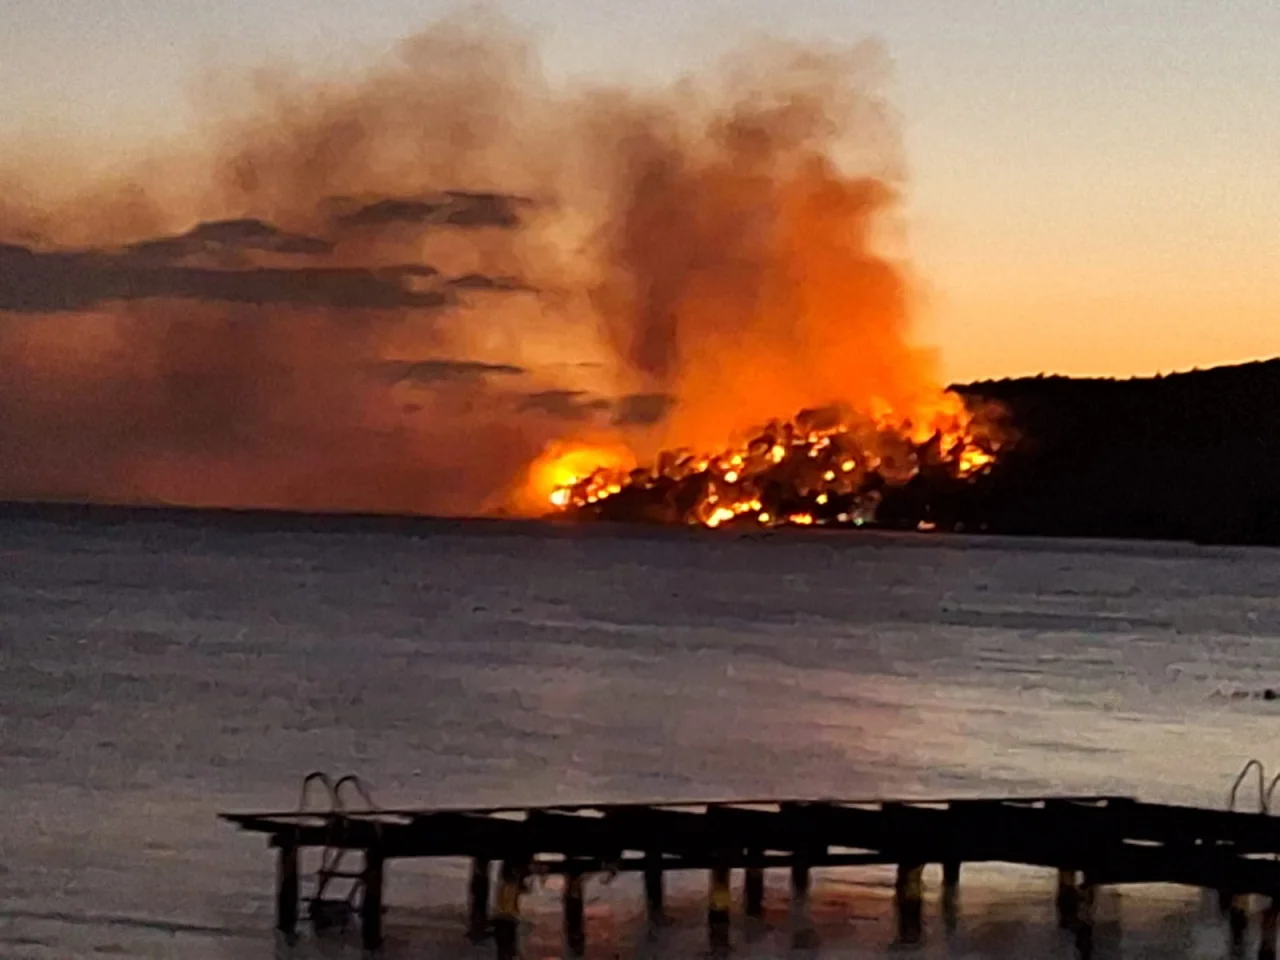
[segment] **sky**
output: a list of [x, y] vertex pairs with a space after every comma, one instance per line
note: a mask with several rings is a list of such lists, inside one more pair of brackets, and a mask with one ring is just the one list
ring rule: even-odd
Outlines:
[[[739, 39], [762, 35], [853, 44], [870, 39], [881, 42], [894, 67], [888, 92], [901, 122], [909, 173], [906, 219], [913, 268], [922, 291], [919, 337], [938, 346], [949, 381], [1049, 372], [1083, 375], [1150, 374], [1280, 355], [1280, 57], [1280, 4], [1267, 0], [944, 0], [698, 0], [510, 0], [489, 5], [536, 31], [547, 72], [555, 77], [665, 81], [705, 64]], [[157, 138], [178, 136], [193, 119], [191, 88], [212, 67], [253, 66], [286, 58], [311, 71], [371, 60], [402, 38], [459, 8], [436, 0], [218, 0], [0, 0], [0, 137], [93, 138], [106, 158]]]

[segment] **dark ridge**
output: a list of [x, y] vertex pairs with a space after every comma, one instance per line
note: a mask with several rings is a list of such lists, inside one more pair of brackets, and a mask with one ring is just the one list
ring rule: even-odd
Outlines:
[[1023, 438], [982, 482], [968, 489], [954, 511], [994, 533], [1119, 538], [1180, 539], [1222, 544], [1280, 544], [1280, 435], [1276, 421], [1280, 405], [1280, 363], [1279, 359], [1154, 377], [1116, 380], [1051, 376], [979, 382], [954, 388], [966, 396], [1002, 402]]

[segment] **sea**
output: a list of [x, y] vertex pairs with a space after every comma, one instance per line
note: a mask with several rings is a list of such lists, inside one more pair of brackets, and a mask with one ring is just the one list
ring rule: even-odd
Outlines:
[[[359, 775], [381, 807], [705, 800], [766, 797], [922, 798], [1061, 793], [1118, 794], [1222, 808], [1246, 760], [1280, 773], [1280, 703], [1237, 696], [1280, 686], [1280, 551], [1186, 545], [810, 531], [749, 534], [461, 521], [395, 529], [292, 530], [140, 519], [123, 523], [71, 523], [32, 516], [0, 520], [0, 959], [177, 958], [200, 960], [360, 957], [358, 931], [279, 944], [273, 932], [275, 862], [264, 841], [218, 820], [219, 811], [295, 809], [306, 774]], [[890, 874], [883, 867], [818, 870], [812, 898], [817, 948], [792, 950], [785, 875], [769, 876], [764, 920], [734, 920], [735, 957], [1070, 958], [1076, 944], [1054, 921], [1054, 877], [1042, 869], [966, 866], [954, 930], [941, 924], [931, 867], [923, 943], [895, 946]], [[1222, 958], [1229, 939], [1216, 905], [1196, 890], [1150, 885], [1098, 892], [1094, 957]], [[670, 879], [671, 923], [654, 931], [645, 923], [638, 877], [592, 878], [586, 887], [589, 958], [705, 957], [705, 876]], [[464, 939], [465, 862], [393, 862], [387, 878], [387, 958], [490, 958], [494, 947]], [[552, 881], [526, 896], [522, 937], [525, 958], [562, 957], [558, 891]], [[1258, 788], [1249, 780], [1238, 801], [1256, 810]]]

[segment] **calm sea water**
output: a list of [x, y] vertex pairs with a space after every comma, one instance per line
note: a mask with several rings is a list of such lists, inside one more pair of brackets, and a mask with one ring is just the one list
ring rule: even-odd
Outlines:
[[[1280, 553], [1176, 546], [807, 534], [749, 537], [566, 531], [532, 526], [442, 523], [422, 536], [201, 531], [156, 523], [86, 529], [12, 520], [0, 527], [0, 955], [6, 958], [157, 957], [260, 959], [276, 955], [271, 930], [273, 863], [262, 841], [217, 822], [218, 810], [294, 807], [301, 778], [311, 770], [360, 774], [385, 806], [812, 795], [853, 797], [1112, 792], [1221, 806], [1235, 774], [1250, 756], [1280, 768], [1280, 709], [1267, 702], [1230, 700], [1223, 691], [1280, 685]], [[945, 937], [933, 906], [924, 957], [1069, 957], [1073, 947], [1052, 921], [1052, 879], [1041, 872], [976, 867], [965, 872], [959, 929]], [[1098, 957], [1223, 957], [1226, 937], [1219, 917], [1196, 893], [1152, 886], [1099, 896]], [[388, 956], [482, 958], [491, 952], [461, 939], [464, 864], [394, 864], [389, 879]], [[637, 880], [590, 884], [588, 918], [592, 957], [691, 957], [703, 954], [702, 876], [672, 880], [673, 925], [654, 939], [645, 935]], [[892, 937], [886, 873], [867, 870], [820, 873], [815, 893], [822, 957], [884, 957]], [[771, 879], [768, 921], [738, 930], [742, 957], [790, 957], [783, 875]], [[559, 956], [558, 892], [548, 887], [528, 900], [527, 957]], [[356, 940], [298, 945], [297, 958], [359, 956]]]

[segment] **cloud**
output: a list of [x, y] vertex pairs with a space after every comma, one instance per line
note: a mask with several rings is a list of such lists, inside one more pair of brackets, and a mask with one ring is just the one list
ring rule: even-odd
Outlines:
[[548, 390], [526, 395], [521, 401], [519, 408], [521, 412], [540, 412], [556, 418], [571, 421], [579, 421], [587, 419], [595, 413], [609, 410], [613, 405], [608, 399], [592, 397], [584, 391], [568, 390]]
[[[167, 299], [268, 306], [277, 305], [346, 309], [437, 309], [453, 302], [448, 291], [437, 286], [423, 287], [422, 280], [437, 276], [436, 269], [416, 263], [375, 268], [335, 266], [212, 268], [165, 262], [188, 255], [191, 250], [216, 242], [224, 245], [248, 238], [251, 248], [318, 252], [322, 241], [285, 234], [263, 223], [264, 231], [246, 226], [257, 221], [236, 221], [202, 226], [181, 237], [145, 241], [121, 252], [95, 251], [42, 251], [14, 244], [0, 244], [0, 312], [49, 313], [87, 310], [109, 302]], [[501, 290], [516, 289], [514, 282], [475, 276], [467, 279], [465, 286]]]
[[450, 286], [462, 290], [485, 291], [506, 291], [510, 292], [529, 291], [533, 289], [527, 284], [517, 278], [509, 277], [497, 277], [474, 273], [468, 273], [449, 280]]
[[617, 400], [614, 406], [615, 411], [614, 424], [620, 426], [648, 426], [661, 421], [675, 405], [675, 399], [672, 395], [657, 393], [629, 394]]
[[515, 365], [466, 360], [433, 359], [422, 361], [392, 362], [387, 364], [394, 372], [396, 381], [414, 381], [420, 383], [434, 383], [446, 381], [476, 381], [492, 375], [517, 376], [527, 373], [526, 369]]
[[615, 398], [603, 397], [580, 390], [552, 389], [524, 395], [517, 409], [522, 412], [537, 412], [570, 422], [579, 422], [590, 419], [598, 414], [608, 414], [614, 426], [650, 426], [662, 420], [674, 406], [675, 398], [665, 394], [633, 394]]
[[285, 232], [274, 225], [259, 219], [245, 218], [201, 223], [186, 233], [175, 236], [154, 238], [132, 244], [125, 249], [130, 253], [148, 259], [179, 260], [202, 254], [215, 255], [252, 251], [305, 256], [322, 256], [333, 252], [334, 244], [324, 239]]
[[[448, 191], [436, 196], [386, 198], [361, 205], [357, 209], [336, 215], [333, 222], [340, 227], [349, 228], [378, 227], [396, 225], [448, 225], [472, 228], [491, 227], [510, 229], [520, 226], [519, 208], [531, 204], [529, 199], [496, 193], [455, 191]], [[338, 200], [334, 204], [341, 206], [351, 201]]]

